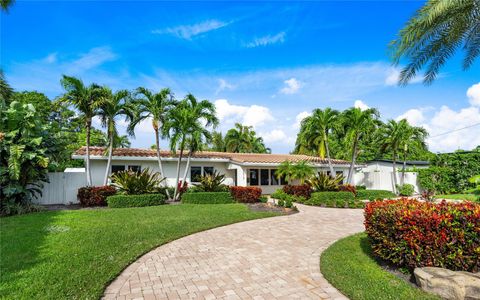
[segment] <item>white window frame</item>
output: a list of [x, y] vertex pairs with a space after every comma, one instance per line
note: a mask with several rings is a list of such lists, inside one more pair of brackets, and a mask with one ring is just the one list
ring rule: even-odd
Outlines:
[[191, 170], [192, 170], [193, 167], [198, 168], [198, 167], [201, 168], [201, 173], [200, 173], [201, 175], [199, 176], [205, 176], [205, 172], [204, 168], [212, 168], [214, 173], [216, 170], [214, 166], [205, 166], [201, 165], [203, 166], [190, 166], [190, 171], [189, 169], [190, 175], [190, 182], [193, 183], [198, 183], [198, 181], [193, 181], [192, 174]]

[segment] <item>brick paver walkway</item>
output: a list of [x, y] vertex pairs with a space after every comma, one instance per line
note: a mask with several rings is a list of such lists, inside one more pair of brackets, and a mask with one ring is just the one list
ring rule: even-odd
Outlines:
[[243, 222], [206, 231], [191, 235], [161, 246], [148, 253], [124, 270], [118, 278], [106, 289], [104, 297], [108, 299], [218, 299], [345, 299], [345, 297], [329, 284], [320, 273], [319, 266], [320, 253], [334, 241], [340, 238], [363, 230], [363, 210], [323, 208], [298, 205], [300, 213], [292, 215]]

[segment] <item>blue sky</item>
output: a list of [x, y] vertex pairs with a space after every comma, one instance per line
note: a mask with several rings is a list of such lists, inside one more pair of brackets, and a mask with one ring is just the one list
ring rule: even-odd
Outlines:
[[[189, 2], [65, 1], [57, 2], [17, 1], [8, 14], [1, 14], [1, 65], [11, 85], [17, 90], [36, 90], [54, 98], [62, 93], [59, 82], [61, 74], [77, 76], [85, 81], [108, 85], [115, 89], [143, 86], [156, 90], [169, 86], [179, 99], [189, 91], [199, 98], [215, 101], [222, 124], [219, 128], [224, 132], [236, 122], [252, 125], [276, 153], [286, 153], [292, 150], [298, 128], [298, 122], [314, 108], [330, 107], [342, 109], [354, 106], [378, 108], [385, 119], [405, 117], [414, 124], [426, 127], [434, 137], [428, 141], [432, 151], [450, 151], [460, 148], [469, 149], [480, 144], [480, 126], [436, 137], [436, 135], [480, 122], [480, 91], [478, 63], [465, 73], [461, 69], [461, 52], [446, 65], [437, 81], [431, 86], [422, 85], [419, 78], [405, 88], [394, 85], [399, 69], [391, 65], [388, 54], [388, 44], [407, 20], [424, 1], [389, 1], [367, 2], [360, 1], [278, 2]], [[140, 126], [131, 146], [148, 147], [154, 142], [149, 123]]]

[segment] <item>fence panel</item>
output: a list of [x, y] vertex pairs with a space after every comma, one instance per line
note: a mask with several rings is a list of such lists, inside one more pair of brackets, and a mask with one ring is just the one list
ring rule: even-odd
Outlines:
[[85, 173], [67, 172], [59, 172], [57, 173], [50, 173], [48, 174], [50, 182], [48, 183], [44, 183], [44, 186], [42, 190], [42, 196], [34, 200], [35, 203], [48, 205], [55, 204], [71, 204], [78, 203], [77, 198], [77, 190], [81, 187], [86, 185]]

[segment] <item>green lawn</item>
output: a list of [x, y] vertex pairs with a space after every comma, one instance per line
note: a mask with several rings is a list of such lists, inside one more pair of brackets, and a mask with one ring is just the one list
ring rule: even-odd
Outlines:
[[331, 246], [322, 254], [320, 265], [321, 271], [327, 280], [334, 286], [352, 300], [402, 299], [409, 300], [414, 299], [418, 300], [425, 299], [440, 299], [413, 287], [404, 281], [392, 274], [382, 269], [373, 258], [371, 249], [366, 234], [362, 233], [347, 237], [338, 241]]
[[478, 201], [476, 200], [480, 197], [479, 195], [471, 194], [447, 194], [445, 195], [436, 195], [435, 198], [438, 199], [452, 199], [461, 200]]
[[21, 299], [89, 299], [100, 298], [105, 287], [127, 266], [137, 258], [157, 246], [190, 234], [210, 228], [242, 221], [276, 215], [272, 213], [250, 211], [245, 205], [239, 204], [211, 205], [189, 205], [183, 204], [140, 208], [106, 209], [43, 212], [0, 219], [0, 277], [0, 298]]

